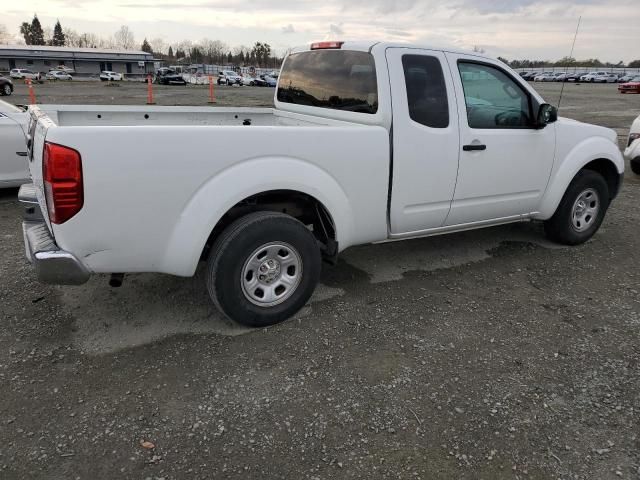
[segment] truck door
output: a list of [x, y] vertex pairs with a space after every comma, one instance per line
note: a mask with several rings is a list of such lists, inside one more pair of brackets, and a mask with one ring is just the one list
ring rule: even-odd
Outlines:
[[409, 48], [388, 48], [386, 54], [389, 68], [393, 114], [393, 164], [389, 218], [391, 234], [418, 232], [443, 226], [449, 212], [456, 182], [460, 146], [459, 139], [458, 114], [451, 75], [444, 54], [439, 51]]
[[549, 179], [555, 155], [555, 126], [550, 125], [543, 129], [535, 129], [534, 122], [536, 114], [532, 94], [514, 74], [497, 62], [476, 57], [446, 53], [452, 73], [457, 95], [460, 123], [461, 146], [458, 177], [450, 214], [446, 222], [447, 226], [459, 225], [477, 222], [516, 219], [520, 216], [535, 212], [539, 205]]

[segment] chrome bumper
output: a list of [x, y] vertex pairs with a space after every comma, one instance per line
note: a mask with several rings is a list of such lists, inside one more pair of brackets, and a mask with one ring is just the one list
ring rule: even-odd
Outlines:
[[86, 268], [74, 255], [59, 248], [56, 244], [43, 218], [36, 198], [35, 189], [31, 183], [21, 186], [18, 197], [25, 207], [24, 219], [22, 224], [26, 257], [35, 267], [39, 281], [44, 283], [68, 285], [77, 285], [85, 283], [90, 278], [90, 273]]

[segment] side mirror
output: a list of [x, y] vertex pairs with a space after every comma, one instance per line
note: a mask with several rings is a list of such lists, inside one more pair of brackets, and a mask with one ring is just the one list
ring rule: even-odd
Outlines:
[[536, 123], [538, 128], [543, 128], [548, 124], [556, 122], [558, 118], [558, 113], [557, 108], [549, 104], [542, 104], [539, 108]]

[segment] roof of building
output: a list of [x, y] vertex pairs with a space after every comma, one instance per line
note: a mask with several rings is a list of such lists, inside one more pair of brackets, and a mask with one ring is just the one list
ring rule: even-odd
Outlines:
[[137, 55], [151, 56], [154, 54], [138, 50], [113, 49], [93, 48], [67, 47], [40, 45], [0, 45], [0, 51], [5, 50], [32, 52], [80, 53], [95, 54]]

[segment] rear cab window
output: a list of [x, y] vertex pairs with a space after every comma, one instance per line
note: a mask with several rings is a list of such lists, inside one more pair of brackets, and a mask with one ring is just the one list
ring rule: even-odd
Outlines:
[[342, 50], [313, 50], [293, 54], [288, 57], [280, 75], [277, 94], [278, 101], [291, 104], [368, 114], [375, 114], [378, 109], [378, 89], [374, 58], [369, 52]]
[[446, 86], [442, 67], [438, 58], [432, 56], [418, 55], [403, 55], [402, 59], [410, 118], [414, 121], [431, 128], [447, 128], [449, 124], [449, 109]]

